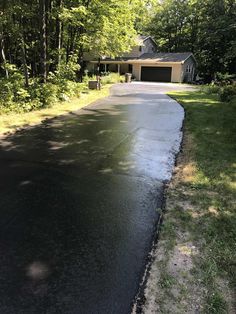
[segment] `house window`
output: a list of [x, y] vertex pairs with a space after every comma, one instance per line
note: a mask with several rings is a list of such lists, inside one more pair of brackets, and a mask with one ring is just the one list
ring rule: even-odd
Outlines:
[[129, 64], [128, 67], [128, 72], [131, 73], [132, 73], [133, 66], [131, 65], [133, 64]]
[[191, 66], [189, 65], [187, 65], [186, 69], [186, 73], [191, 73]]
[[142, 46], [139, 46], [139, 51], [142, 52]]

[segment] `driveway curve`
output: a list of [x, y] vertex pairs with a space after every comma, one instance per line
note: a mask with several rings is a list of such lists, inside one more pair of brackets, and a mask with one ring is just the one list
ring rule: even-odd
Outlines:
[[165, 94], [173, 85], [131, 83], [115, 85], [111, 90], [111, 96], [71, 114], [49, 120], [38, 126], [17, 133], [1, 140], [0, 157], [0, 219], [1, 229], [0, 248], [1, 252], [0, 267], [0, 313], [44, 313], [81, 314], [92, 313], [129, 313], [141, 282], [159, 218], [158, 208], [162, 207], [163, 191], [166, 182], [170, 180], [175, 158], [180, 146], [182, 136], [181, 129], [184, 116], [183, 108]]

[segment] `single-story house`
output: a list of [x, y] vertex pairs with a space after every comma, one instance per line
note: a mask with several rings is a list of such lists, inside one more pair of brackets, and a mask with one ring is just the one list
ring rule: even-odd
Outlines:
[[[102, 58], [101, 63], [102, 71], [119, 72], [120, 74], [131, 73], [136, 80], [141, 81], [170, 82], [191, 82], [194, 80], [196, 73], [196, 60], [191, 52], [169, 53], [156, 52], [157, 48], [155, 43], [150, 36], [139, 36], [137, 45], [132, 50], [132, 51], [119, 58]], [[97, 65], [98, 60], [91, 60], [90, 63], [95, 69]]]

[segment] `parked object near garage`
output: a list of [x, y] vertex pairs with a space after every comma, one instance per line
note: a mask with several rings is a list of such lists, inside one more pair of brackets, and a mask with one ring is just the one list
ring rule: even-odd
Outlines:
[[126, 73], [125, 76], [125, 82], [127, 83], [131, 83], [132, 75], [131, 73]]

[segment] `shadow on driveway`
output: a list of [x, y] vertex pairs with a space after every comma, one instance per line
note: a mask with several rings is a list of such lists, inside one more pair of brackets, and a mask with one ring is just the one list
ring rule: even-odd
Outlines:
[[170, 178], [175, 156], [179, 148], [182, 135], [180, 131], [183, 118], [183, 109], [174, 101], [163, 95], [147, 92], [119, 97], [112, 96], [75, 113], [65, 116], [49, 120], [40, 125], [7, 137], [1, 141], [0, 158], [0, 186], [1, 190], [0, 207], [1, 234], [0, 247], [1, 252], [0, 267], [0, 313], [129, 313], [139, 287], [155, 232], [159, 216], [156, 209], [162, 206], [163, 186]]

